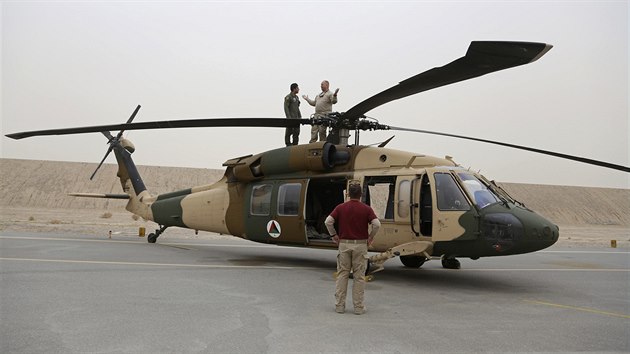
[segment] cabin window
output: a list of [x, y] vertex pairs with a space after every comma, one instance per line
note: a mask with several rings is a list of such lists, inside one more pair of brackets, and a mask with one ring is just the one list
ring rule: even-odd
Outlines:
[[253, 215], [260, 215], [264, 216], [270, 214], [270, 210], [272, 190], [272, 184], [263, 184], [261, 185], [256, 185], [252, 187], [252, 191], [250, 207], [250, 213]]
[[289, 216], [296, 216], [298, 215], [301, 187], [301, 183], [289, 183], [287, 184], [280, 185], [278, 192], [278, 215]]
[[365, 177], [363, 198], [365, 203], [371, 206], [379, 219], [390, 220], [394, 220], [394, 189], [396, 177], [394, 176], [371, 176], [369, 177]]
[[438, 209], [444, 211], [451, 211], [458, 210], [456, 211], [470, 210], [470, 205], [462, 192], [459, 188], [452, 175], [448, 173], [435, 173], [434, 176], [436, 183], [437, 205]]
[[398, 216], [402, 218], [406, 218], [409, 216], [410, 206], [410, 190], [411, 182], [408, 180], [403, 180], [399, 182], [398, 199]]

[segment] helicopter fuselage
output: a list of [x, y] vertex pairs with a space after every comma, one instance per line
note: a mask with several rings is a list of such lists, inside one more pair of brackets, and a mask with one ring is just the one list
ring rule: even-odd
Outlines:
[[324, 248], [336, 248], [322, 222], [337, 204], [345, 202], [345, 191], [349, 181], [359, 181], [363, 187], [363, 201], [373, 207], [382, 225], [369, 251], [384, 252], [396, 247], [421, 243], [426, 255], [473, 258], [526, 253], [549, 247], [558, 240], [558, 227], [513, 199], [499, 187], [482, 176], [458, 166], [450, 157], [444, 159], [379, 147], [343, 146], [326, 143], [315, 143], [275, 149], [264, 153], [236, 158], [225, 162], [226, 170], [224, 177], [216, 183], [144, 199], [150, 206], [150, 215], [141, 215], [165, 227], [174, 226], [232, 235], [256, 242], [284, 245]]

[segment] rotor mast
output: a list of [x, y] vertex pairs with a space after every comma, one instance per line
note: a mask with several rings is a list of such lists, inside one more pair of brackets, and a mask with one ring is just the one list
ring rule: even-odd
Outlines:
[[375, 120], [362, 115], [358, 117], [348, 117], [345, 112], [332, 112], [323, 117], [311, 118], [311, 124], [316, 125], [322, 125], [330, 127], [330, 133], [327, 138], [327, 141], [334, 144], [348, 146], [349, 142], [350, 132], [354, 130], [355, 134], [354, 144], [358, 146], [359, 142], [360, 130], [388, 130], [391, 128], [387, 125], [380, 124]]

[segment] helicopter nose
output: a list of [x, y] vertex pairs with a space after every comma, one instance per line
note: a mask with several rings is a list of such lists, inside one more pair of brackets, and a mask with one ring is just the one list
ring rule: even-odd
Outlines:
[[538, 241], [544, 244], [549, 243], [542, 248], [548, 247], [552, 245], [558, 240], [559, 234], [559, 227], [549, 222], [549, 224], [539, 225], [532, 225], [531, 230], [528, 235], [531, 241]]
[[525, 226], [525, 240], [534, 251], [540, 250], [551, 246], [559, 239], [559, 227], [555, 224], [542, 216], [528, 209], [518, 207], [516, 210], [519, 218]]
[[515, 207], [506, 212], [508, 210], [502, 210], [501, 212], [489, 213], [483, 216], [482, 223], [482, 234], [486, 241], [491, 247], [495, 253], [505, 255], [527, 253], [544, 249], [552, 245], [558, 240], [559, 234], [559, 230], [558, 226], [536, 213], [528, 209], [520, 207]]

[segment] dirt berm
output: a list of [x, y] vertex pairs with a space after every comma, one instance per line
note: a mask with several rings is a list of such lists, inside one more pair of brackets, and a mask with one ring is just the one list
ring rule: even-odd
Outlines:
[[[156, 224], [133, 218], [123, 209], [127, 201], [102, 199], [69, 197], [68, 192], [99, 193], [122, 193], [119, 181], [116, 176], [117, 166], [112, 164], [103, 165], [92, 181], [88, 179], [96, 167], [96, 163], [85, 163], [6, 159], [0, 159], [0, 230], [19, 230], [55, 232], [96, 232], [103, 233], [113, 229], [114, 233], [130, 234], [137, 231], [139, 226], [153, 229]], [[630, 189], [620, 189], [505, 183], [499, 183], [513, 197], [560, 226], [561, 242], [576, 243], [591, 243], [610, 247], [610, 240], [616, 240], [619, 247], [630, 245]], [[221, 179], [223, 170], [171, 167], [137, 166], [150, 193], [163, 193], [211, 183]], [[180, 230], [174, 234], [193, 234], [192, 230]], [[174, 232], [170, 229], [165, 235]]]

